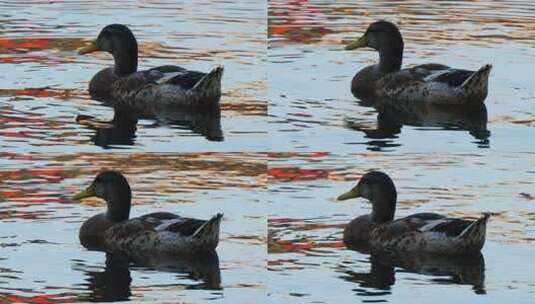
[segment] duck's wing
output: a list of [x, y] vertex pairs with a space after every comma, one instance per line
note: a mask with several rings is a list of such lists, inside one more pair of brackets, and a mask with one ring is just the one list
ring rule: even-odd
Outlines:
[[433, 213], [418, 213], [402, 218], [393, 221], [389, 224], [381, 227], [381, 233], [389, 236], [394, 239], [396, 238], [403, 237], [410, 233], [419, 233], [423, 232], [421, 228], [425, 227], [431, 223], [439, 222], [445, 219], [445, 217], [439, 214]]
[[419, 228], [420, 231], [424, 233], [436, 233], [443, 234], [448, 237], [457, 237], [467, 228], [475, 221], [470, 220], [455, 218], [444, 218], [438, 220], [430, 221], [425, 225]]
[[114, 225], [106, 231], [108, 237], [111, 237], [115, 239], [125, 239], [134, 237], [141, 234], [159, 232], [164, 231], [168, 231], [176, 233], [182, 236], [191, 236], [197, 229], [203, 225], [206, 221], [197, 219], [181, 217], [175, 214], [164, 212], [158, 212], [149, 214], [123, 222]]
[[454, 87], [462, 85], [475, 71], [456, 69], [444, 65], [431, 63], [433, 64], [424, 64], [401, 70], [399, 72], [391, 74], [385, 79], [388, 81], [385, 85], [395, 86], [396, 84], [403, 83], [412, 83], [416, 82], [427, 83], [433, 82], [437, 83], [446, 84], [447, 86]]
[[148, 70], [148, 72], [152, 71], [154, 72], [156, 71], [162, 73], [162, 77], [157, 80], [157, 83], [160, 84], [167, 83], [165, 84], [179, 85], [183, 89], [190, 89], [194, 87], [207, 73], [196, 71], [186, 69], [178, 66], [173, 66], [167, 65], [158, 67]]
[[434, 234], [435, 237], [441, 235], [444, 237], [455, 237], [460, 236], [462, 232], [466, 230], [470, 225], [474, 223], [474, 220], [446, 217], [442, 215], [433, 213], [418, 213], [393, 221], [391, 225], [390, 224], [391, 229], [399, 235], [411, 232], [418, 232], [424, 234]]
[[472, 220], [442, 217], [432, 214], [418, 214], [396, 220], [388, 224], [379, 225], [373, 230], [371, 235], [372, 245], [383, 250], [417, 251], [421, 252], [457, 255], [476, 253], [484, 246], [485, 239], [486, 224], [490, 214], [485, 214], [480, 218], [476, 220]]
[[178, 66], [167, 66], [163, 66], [143, 71], [136, 72], [118, 79], [114, 83], [115, 88], [112, 89], [115, 91], [121, 91], [125, 92], [136, 93], [141, 89], [151, 84], [159, 85], [164, 83], [178, 85], [183, 89], [191, 89], [207, 74], [202, 72], [188, 70]]
[[193, 235], [195, 231], [203, 225], [207, 221], [198, 219], [182, 217], [171, 213], [163, 212], [158, 212], [145, 215], [139, 218], [143, 222], [145, 226], [149, 226], [155, 231], [167, 231], [176, 233], [182, 236], [189, 236]]
[[447, 84], [448, 86], [455, 87], [459, 86], [471, 76], [475, 71], [464, 70], [460, 69], [455, 69], [444, 65], [438, 64], [426, 64], [422, 65], [418, 65], [407, 70], [417, 79], [424, 82], [435, 82]]

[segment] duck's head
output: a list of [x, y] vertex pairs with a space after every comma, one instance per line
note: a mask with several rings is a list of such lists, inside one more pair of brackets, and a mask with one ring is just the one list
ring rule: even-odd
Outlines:
[[387, 222], [392, 220], [394, 216], [397, 197], [396, 189], [392, 180], [387, 174], [379, 171], [371, 171], [362, 176], [357, 185], [347, 192], [341, 195], [336, 199], [341, 200], [345, 200], [353, 198], [364, 198], [368, 200], [372, 203], [372, 222]]
[[125, 177], [120, 173], [116, 171], [105, 171], [98, 174], [89, 187], [75, 195], [72, 199], [75, 200], [80, 200], [89, 197], [97, 197], [105, 200], [108, 208], [106, 215], [112, 222], [120, 222], [128, 219], [131, 205], [131, 189]]
[[346, 45], [345, 50], [352, 50], [365, 47], [370, 47], [376, 50], [380, 53], [380, 67], [383, 69], [390, 69], [399, 70], [401, 67], [401, 63], [404, 44], [401, 34], [397, 26], [390, 22], [380, 20], [369, 25], [364, 35], [357, 40]]
[[86, 54], [98, 51], [104, 51], [112, 54], [115, 60], [116, 68], [119, 73], [125, 74], [134, 73], [137, 69], [137, 61], [138, 49], [137, 42], [133, 34], [127, 26], [120, 24], [111, 24], [103, 28], [99, 34], [96, 40], [92, 41], [90, 45], [79, 49], [78, 54]]

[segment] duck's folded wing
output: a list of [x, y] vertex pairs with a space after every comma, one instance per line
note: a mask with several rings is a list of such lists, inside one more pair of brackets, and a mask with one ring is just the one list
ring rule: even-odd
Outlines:
[[206, 73], [195, 71], [187, 70], [183, 69], [183, 70], [171, 72], [165, 72], [161, 78], [157, 80], [157, 84], [166, 84], [177, 85], [184, 89], [190, 89], [194, 87], [206, 74]]
[[382, 232], [392, 237], [393, 238], [402, 237], [407, 234], [413, 232], [424, 232], [422, 229], [427, 226], [431, 223], [437, 223], [446, 218], [440, 214], [432, 213], [418, 213], [409, 216], [392, 221], [390, 224], [383, 228], [386, 231]]
[[177, 233], [183, 236], [190, 236], [206, 221], [195, 219], [181, 217], [175, 214], [164, 212], [158, 212], [145, 215], [137, 218], [133, 218], [127, 221], [116, 224], [106, 231], [107, 235], [115, 239], [124, 239], [134, 237], [144, 233], [149, 233], [163, 231], [168, 231]]
[[179, 234], [183, 236], [191, 236], [197, 229], [203, 225], [207, 221], [197, 219], [181, 217], [177, 215], [170, 213], [162, 212], [144, 215], [140, 218], [143, 222], [145, 227], [149, 228], [155, 231], [168, 231], [173, 232]]
[[458, 69], [451, 68], [447, 66], [439, 64], [425, 64], [423, 65], [419, 65], [408, 69], [413, 77], [418, 80], [425, 82], [437, 82], [446, 84], [449, 86], [454, 87], [459, 86], [475, 72], [473, 71]]
[[458, 236], [469, 226], [474, 222], [472, 220], [468, 220], [455, 218], [445, 218], [435, 221], [431, 221], [426, 225], [420, 228], [421, 231], [425, 233], [428, 232], [435, 232], [442, 233], [449, 237], [454, 237]]
[[183, 236], [192, 236], [198, 228], [199, 228], [207, 221], [198, 219], [188, 218], [180, 218], [163, 222], [160, 226], [156, 227], [156, 230], [161, 231], [159, 230], [174, 232], [179, 234]]

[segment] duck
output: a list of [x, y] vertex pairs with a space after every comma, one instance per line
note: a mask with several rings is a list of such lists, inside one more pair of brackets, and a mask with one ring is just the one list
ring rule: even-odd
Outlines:
[[379, 53], [379, 63], [365, 67], [353, 77], [351, 85], [351, 92], [357, 99], [379, 100], [386, 104], [398, 101], [404, 101], [461, 106], [479, 106], [484, 103], [488, 92], [488, 80], [492, 65], [486, 64], [476, 71], [452, 68], [442, 64], [432, 63], [414, 66], [410, 68], [401, 69], [404, 44], [402, 36], [397, 26], [390, 22], [382, 20], [371, 23], [362, 37], [345, 45], [345, 50], [352, 50], [365, 47], [371, 47]]
[[223, 67], [219, 66], [207, 73], [185, 69], [179, 66], [167, 65], [157, 67], [142, 71], [138, 71], [138, 47], [136, 39], [131, 31], [127, 26], [120, 24], [111, 24], [103, 27], [96, 40], [78, 50], [79, 55], [83, 55], [99, 51], [109, 52], [114, 57], [114, 66], [103, 69], [94, 75], [90, 81], [88, 90], [91, 96], [98, 100], [110, 100], [111, 105], [135, 109], [143, 109], [147, 107], [172, 107], [201, 109], [206, 108], [212, 108], [219, 103], [221, 95], [221, 80], [223, 72]]
[[396, 188], [391, 178], [385, 173], [378, 171], [370, 171], [362, 176], [357, 185], [337, 198], [340, 201], [359, 197], [369, 200], [372, 205], [371, 215], [359, 217], [350, 222], [344, 229], [344, 241], [347, 245], [364, 240], [368, 240], [372, 251], [387, 252], [402, 252], [447, 255], [471, 255], [480, 253], [485, 243], [486, 227], [490, 214], [486, 213], [476, 220], [448, 217], [435, 213], [419, 213], [394, 220], [397, 198]]
[[183, 217], [169, 212], [159, 212], [147, 214], [136, 218], [129, 218], [131, 206], [131, 189], [126, 179], [120, 172], [109, 170], [98, 174], [89, 187], [73, 196], [72, 200], [77, 201], [90, 197], [97, 197], [106, 201], [107, 207], [106, 212], [95, 215], [84, 222], [79, 231], [79, 239], [82, 245], [91, 250], [101, 250], [112, 253], [131, 254], [138, 255], [141, 251], [145, 254], [191, 254], [214, 251], [218, 245], [220, 224], [223, 214], [219, 213], [207, 220]]

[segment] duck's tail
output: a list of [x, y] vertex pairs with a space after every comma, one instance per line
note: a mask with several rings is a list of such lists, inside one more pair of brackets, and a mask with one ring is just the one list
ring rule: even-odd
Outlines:
[[459, 238], [461, 238], [467, 241], [472, 244], [480, 250], [483, 246], [485, 241], [486, 231], [486, 225], [489, 218], [491, 214], [489, 213], [484, 213], [483, 216], [478, 219], [472, 223], [459, 234]]
[[468, 97], [471, 103], [476, 103], [480, 104], [484, 101], [487, 96], [488, 88], [488, 80], [489, 74], [493, 65], [487, 64], [471, 75], [461, 84], [460, 89], [464, 91]]
[[205, 248], [209, 247], [213, 247], [214, 250], [217, 245], [219, 240], [219, 235], [220, 223], [223, 216], [223, 213], [218, 213], [206, 222], [200, 227], [196, 230], [192, 236], [193, 239], [196, 239], [202, 243], [204, 243], [203, 247]]
[[200, 92], [211, 95], [215, 93], [216, 94], [220, 94], [221, 90], [221, 80], [223, 73], [224, 68], [222, 66], [218, 66], [211, 71], [200, 79], [194, 86], [192, 90]]

